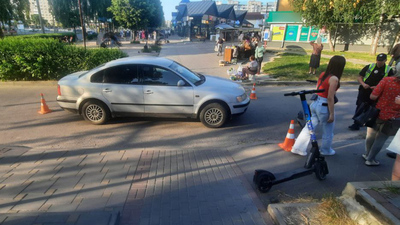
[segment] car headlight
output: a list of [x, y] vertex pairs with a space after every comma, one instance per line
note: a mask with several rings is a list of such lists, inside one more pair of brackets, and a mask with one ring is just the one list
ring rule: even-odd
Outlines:
[[247, 98], [247, 94], [245, 93], [241, 95], [236, 97], [237, 101], [240, 102], [245, 101]]

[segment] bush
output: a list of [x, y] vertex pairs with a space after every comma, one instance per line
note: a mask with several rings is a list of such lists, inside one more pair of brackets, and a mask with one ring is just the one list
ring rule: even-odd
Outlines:
[[24, 38], [7, 38], [0, 41], [0, 80], [22, 81], [33, 80], [51, 80], [58, 79], [70, 73], [78, 71], [91, 69], [101, 64], [109, 61], [128, 56], [118, 49], [90, 49], [86, 50], [80, 47], [66, 45], [56, 40], [51, 39], [35, 38], [28, 39]]
[[6, 38], [24, 38], [22, 39], [31, 38], [50, 38], [59, 40], [63, 40], [66, 36], [69, 40], [71, 36], [72, 38], [73, 36], [73, 41], [71, 42], [75, 42], [76, 40], [76, 34], [72, 32], [65, 32], [61, 33], [48, 33], [44, 34], [40, 33], [28, 35], [9, 36]]

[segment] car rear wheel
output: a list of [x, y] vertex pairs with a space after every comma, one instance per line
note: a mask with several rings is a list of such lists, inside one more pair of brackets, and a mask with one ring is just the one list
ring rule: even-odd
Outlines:
[[223, 126], [227, 119], [228, 114], [226, 108], [220, 104], [218, 103], [212, 103], [207, 105], [201, 110], [200, 117], [201, 122], [207, 127], [212, 128], [218, 128], [222, 126]]
[[103, 103], [99, 101], [95, 100], [92, 100], [85, 103], [82, 108], [82, 114], [85, 120], [89, 121], [94, 124], [98, 125], [106, 123], [109, 120], [110, 114], [108, 107]]

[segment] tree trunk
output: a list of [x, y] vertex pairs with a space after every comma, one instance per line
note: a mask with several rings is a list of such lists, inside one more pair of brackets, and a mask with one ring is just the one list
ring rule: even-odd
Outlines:
[[376, 55], [378, 44], [378, 43], [381, 35], [383, 23], [383, 13], [380, 17], [379, 23], [377, 27], [373, 42], [371, 44], [371, 50], [370, 54], [372, 55]]
[[332, 42], [331, 35], [331, 31], [329, 31], [328, 34], [328, 41], [330, 48], [330, 50], [334, 52], [335, 50], [334, 46]]

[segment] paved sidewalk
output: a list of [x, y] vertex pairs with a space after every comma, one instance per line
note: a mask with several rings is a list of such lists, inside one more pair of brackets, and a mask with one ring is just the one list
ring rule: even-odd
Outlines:
[[44, 151], [19, 147], [2, 147], [0, 151], [0, 175], [1, 179], [0, 192], [0, 225], [17, 224], [37, 225], [42, 224], [116, 224], [116, 216], [121, 212], [120, 225], [153, 224], [256, 224], [271, 224], [265, 209], [241, 171], [227, 151], [201, 150], [158, 150], [129, 149], [117, 151], [110, 149], [93, 149], [49, 150]]

